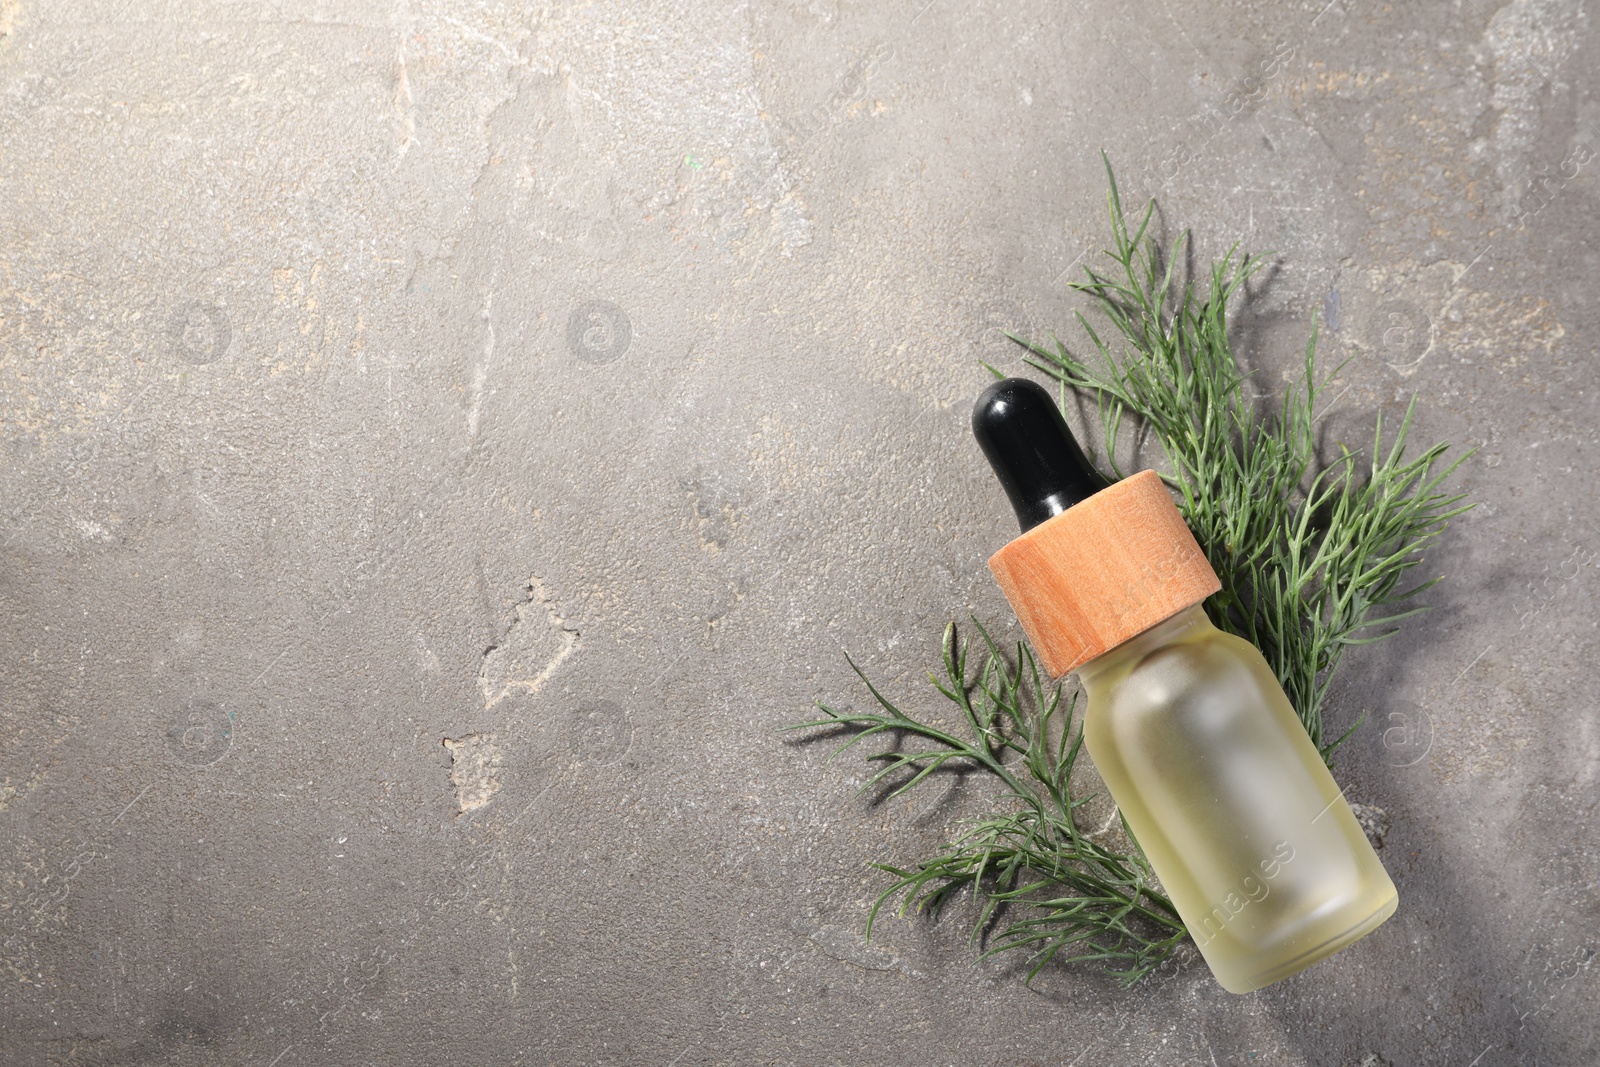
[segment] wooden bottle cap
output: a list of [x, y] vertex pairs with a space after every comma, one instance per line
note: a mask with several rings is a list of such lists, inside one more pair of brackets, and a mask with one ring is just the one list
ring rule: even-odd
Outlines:
[[1220, 590], [1220, 582], [1156, 473], [1148, 469], [1116, 483], [1023, 533], [989, 558], [989, 565], [1044, 667], [1053, 678], [1065, 674]]

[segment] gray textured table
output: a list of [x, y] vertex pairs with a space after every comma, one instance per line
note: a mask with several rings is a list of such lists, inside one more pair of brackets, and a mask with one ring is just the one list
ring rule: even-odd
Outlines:
[[[0, 626], [0, 1063], [9, 1064], [1055, 1064], [1582, 1065], [1597, 1062], [1596, 637], [1600, 504], [1595, 489], [1600, 35], [1577, 0], [1411, 5], [870, 4], [783, 0], [744, 5], [324, 0], [205, 4], [0, 0]], [[1348, 662], [1332, 711], [1336, 726], [1370, 713], [1338, 770], [1354, 800], [1384, 808], [1401, 913], [1371, 939], [1267, 993], [1230, 997], [1196, 963], [1126, 993], [1096, 971], [1052, 968], [1025, 987], [1012, 960], [973, 965], [964, 924], [891, 922], [863, 945], [864, 907], [882, 884], [869, 859], [911, 857], [984, 802], [969, 794], [869, 807], [851, 797], [863, 768], [779, 737], [817, 699], [861, 701], [843, 653], [921, 708], [943, 621], [972, 613], [1016, 633], [982, 562], [1014, 527], [964, 425], [986, 361], [1019, 366], [997, 329], [1065, 330], [1079, 301], [1066, 282], [1105, 240], [1103, 146], [1133, 195], [1159, 194], [1167, 227], [1193, 226], [1202, 257], [1238, 240], [1280, 259], [1239, 320], [1240, 345], [1275, 390], [1320, 314], [1325, 365], [1346, 358], [1329, 425], [1354, 441], [1420, 393], [1418, 435], [1479, 449], [1458, 478], [1480, 504], [1437, 544], [1432, 615]], [[1421, 738], [1403, 760], [1373, 739], [1387, 722]]]

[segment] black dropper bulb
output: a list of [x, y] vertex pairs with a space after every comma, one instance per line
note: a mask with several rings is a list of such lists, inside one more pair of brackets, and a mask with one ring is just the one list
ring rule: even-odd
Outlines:
[[1088, 461], [1048, 392], [1030, 379], [1007, 378], [994, 383], [981, 394], [972, 413], [972, 426], [976, 438], [1013, 505], [1023, 533], [1110, 485]]

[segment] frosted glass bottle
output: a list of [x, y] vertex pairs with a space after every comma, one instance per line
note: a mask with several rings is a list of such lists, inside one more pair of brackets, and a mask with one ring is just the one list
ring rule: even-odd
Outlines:
[[1249, 992], [1304, 969], [1372, 931], [1397, 909], [1396, 891], [1262, 654], [1248, 642], [1214, 628], [1201, 605], [1221, 585], [1158, 476], [1148, 470], [1110, 484], [1085, 460], [1049, 394], [1025, 379], [1005, 379], [986, 390], [973, 414], [974, 431], [1012, 503], [1023, 531], [988, 561], [1045, 670], [1054, 677], [1077, 671], [1089, 697], [1084, 729], [1088, 751], [1166, 891], [1219, 982], [1231, 992]]
[[1235, 994], [1255, 990], [1304, 969], [1369, 933], [1396, 911], [1396, 890], [1261, 653], [1246, 641], [1217, 629], [1197, 604], [1077, 668], [1088, 696], [1084, 739], [1095, 765], [1220, 985]]

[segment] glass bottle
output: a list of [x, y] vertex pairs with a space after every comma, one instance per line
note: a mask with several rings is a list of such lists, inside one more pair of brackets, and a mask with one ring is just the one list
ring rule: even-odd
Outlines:
[[1251, 643], [1213, 627], [1201, 603], [1221, 586], [1157, 475], [1147, 470], [1109, 486], [1083, 457], [1049, 394], [1031, 381], [1007, 378], [986, 390], [973, 414], [974, 431], [1016, 509], [1023, 533], [990, 559], [989, 564], [1051, 677], [1076, 671], [1089, 698], [1084, 729], [1088, 751], [1134, 835], [1219, 983], [1235, 994], [1255, 990], [1302, 970], [1372, 931], [1396, 910], [1398, 894], [1262, 654]]
[[1232, 993], [1249, 992], [1300, 971], [1367, 934], [1396, 911], [1397, 892], [1261, 653], [1245, 640], [1215, 628], [1197, 604], [1086, 663], [1076, 670], [1088, 695], [1085, 744], [1108, 788], [1218, 981]]

